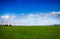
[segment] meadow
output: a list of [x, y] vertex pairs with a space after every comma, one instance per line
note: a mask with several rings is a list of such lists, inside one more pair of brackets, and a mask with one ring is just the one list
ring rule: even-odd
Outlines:
[[60, 39], [60, 26], [0, 26], [0, 39]]

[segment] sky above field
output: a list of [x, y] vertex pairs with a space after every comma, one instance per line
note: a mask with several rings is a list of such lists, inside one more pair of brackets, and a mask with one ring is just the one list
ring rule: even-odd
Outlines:
[[6, 24], [19, 25], [47, 25], [60, 24], [60, 0], [0, 0], [0, 24]]

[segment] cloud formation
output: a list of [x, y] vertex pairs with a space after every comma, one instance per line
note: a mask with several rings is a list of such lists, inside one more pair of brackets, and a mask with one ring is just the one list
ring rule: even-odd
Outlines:
[[[60, 20], [56, 19], [59, 18], [60, 18], [60, 12], [49, 12], [51, 13], [47, 13], [43, 14], [45, 13], [41, 14], [43, 13], [37, 14], [27, 14], [29, 15], [22, 14], [18, 16], [19, 15], [15, 16], [14, 15], [12, 16], [7, 15], [3, 16], [0, 16], [0, 19], [4, 19], [3, 20], [4, 22], [2, 23], [5, 23], [15, 25], [51, 25], [56, 24], [60, 24]], [[2, 20], [0, 20], [0, 21], [1, 21]]]
[[9, 19], [11, 17], [7, 16], [1, 16], [1, 18], [5, 19]]

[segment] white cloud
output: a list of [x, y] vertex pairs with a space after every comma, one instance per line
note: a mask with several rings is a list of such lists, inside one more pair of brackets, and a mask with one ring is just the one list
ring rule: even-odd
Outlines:
[[16, 18], [16, 16], [12, 16], [7, 15], [3, 16], [0, 16], [2, 19], [10, 19], [8, 18], [12, 19], [10, 18]]
[[60, 12], [53, 12], [50, 14], [60, 14]]
[[5, 19], [9, 19], [10, 18], [7, 14], [7, 16], [1, 16], [1, 18]]
[[[60, 12], [50, 12], [50, 13], [45, 13], [45, 14], [29, 14], [29, 15], [21, 14], [21, 16], [19, 17], [19, 16], [7, 16], [6, 14], [5, 16], [0, 16], [2, 19], [10, 19], [8, 20], [9, 21], [9, 24], [12, 24], [13, 25], [15, 24], [15, 25], [52, 25], [52, 24], [57, 24], [57, 23], [60, 23], [59, 21], [60, 21], [60, 20], [57, 20], [53, 18], [57, 16], [57, 14], [60, 14]], [[21, 18], [20, 17], [21, 17]], [[22, 17], [23, 17], [23, 18]], [[22, 19], [21, 19], [22, 18]], [[25, 19], [24, 18], [25, 18]], [[5, 21], [5, 20], [4, 21]]]
[[60, 12], [51, 12], [45, 15], [46, 16], [58, 16], [56, 15], [60, 14]]
[[38, 17], [40, 15], [37, 14], [34, 16]]
[[34, 15], [35, 14], [31, 14], [27, 17], [33, 17]]
[[16, 16], [10, 16], [10, 18], [16, 18]]

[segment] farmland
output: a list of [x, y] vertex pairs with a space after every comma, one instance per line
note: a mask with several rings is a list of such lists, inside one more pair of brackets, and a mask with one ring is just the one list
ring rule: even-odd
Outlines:
[[60, 26], [0, 26], [0, 39], [60, 39]]

